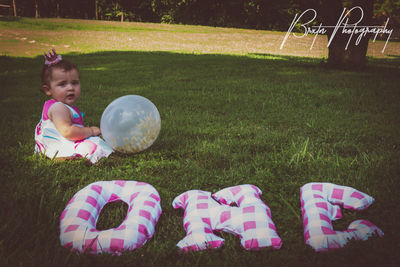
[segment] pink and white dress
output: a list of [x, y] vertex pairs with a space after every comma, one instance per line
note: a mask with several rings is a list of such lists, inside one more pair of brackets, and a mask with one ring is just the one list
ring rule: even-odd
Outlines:
[[[48, 158], [71, 157], [84, 157], [88, 159], [93, 163], [104, 157], [108, 157], [113, 151], [110, 145], [109, 145], [98, 136], [93, 136], [83, 140], [75, 141], [68, 140], [59, 133], [54, 124], [48, 117], [48, 111], [51, 106], [58, 101], [52, 99], [45, 102], [42, 113], [42, 117], [41, 120], [36, 127], [35, 134], [35, 153], [44, 153]], [[84, 127], [83, 118], [82, 114], [77, 107], [73, 107], [66, 104], [64, 105], [72, 111], [72, 124], [80, 127]]]

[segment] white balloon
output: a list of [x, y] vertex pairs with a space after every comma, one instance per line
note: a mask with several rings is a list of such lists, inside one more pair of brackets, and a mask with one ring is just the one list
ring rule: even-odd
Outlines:
[[161, 121], [159, 113], [156, 107], [151, 101], [144, 97], [136, 95], [126, 95], [116, 99], [109, 104], [104, 111], [101, 118], [100, 126], [103, 137], [107, 143], [111, 145], [115, 151], [126, 153], [137, 153], [146, 149], [152, 145], [158, 136], [161, 128]]

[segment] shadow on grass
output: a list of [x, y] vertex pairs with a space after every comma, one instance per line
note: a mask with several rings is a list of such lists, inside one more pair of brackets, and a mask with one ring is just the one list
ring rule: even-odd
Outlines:
[[[169, 59], [172, 63], [180, 59], [191, 61], [195, 65], [197, 60], [203, 60], [220, 61], [220, 64], [228, 63], [230, 59], [236, 61], [238, 59], [242, 60], [243, 64], [251, 64], [255, 62], [262, 63], [267, 67], [273, 65], [286, 68], [295, 67], [306, 70], [312, 68], [316, 70], [337, 71], [343, 71], [341, 70], [329, 69], [325, 67], [325, 60], [320, 58], [301, 57], [261, 53], [250, 53], [246, 56], [238, 55], [206, 54], [193, 54], [158, 51], [151, 52], [131, 51], [106, 51], [84, 54], [73, 52], [64, 54], [65, 58], [73, 62], [84, 62], [85, 64], [102, 66], [103, 65], [113, 65], [115, 70], [125, 67], [130, 64], [135, 67], [138, 67], [135, 61], [136, 57], [141, 58], [145, 57], [149, 59], [160, 57], [160, 65]], [[384, 72], [392, 70], [398, 70], [400, 67], [400, 56], [391, 55], [392, 59], [388, 59], [368, 58], [368, 66], [363, 72], [367, 73], [370, 71], [380, 71]], [[12, 57], [5, 55], [0, 55], [0, 70], [4, 70], [8, 68], [11, 63], [21, 64], [25, 66], [29, 66], [43, 60], [41, 55], [34, 58]], [[9, 17], [0, 17], [0, 20], [19, 20], [19, 18]], [[170, 65], [169, 68], [179, 68], [179, 66]], [[117, 62], [120, 63], [126, 63], [123, 65], [113, 64]], [[280, 70], [276, 68], [272, 68], [276, 71]], [[40, 69], [40, 63], [37, 68]]]
[[[394, 102], [399, 98], [399, 93], [391, 85], [399, 82], [398, 71], [399, 67], [398, 60], [370, 59], [370, 64], [364, 72], [326, 69], [320, 59], [256, 53], [245, 56], [212, 54], [182, 54], [169, 52], [106, 51], [86, 54], [74, 53], [63, 54], [64, 58], [77, 64], [81, 75], [83, 94], [80, 100], [88, 109], [88, 113], [97, 114], [97, 118], [88, 117], [89, 123], [97, 125], [103, 110], [112, 100], [120, 96], [130, 94], [139, 94], [151, 99], [161, 110], [163, 119], [173, 120], [174, 111], [184, 112], [177, 115], [181, 120], [175, 123], [175, 131], [179, 131], [179, 135], [184, 138], [193, 138], [193, 127], [198, 138], [215, 140], [220, 132], [211, 130], [214, 122], [221, 123], [228, 116], [228, 125], [234, 121], [228, 114], [239, 119], [265, 120], [264, 112], [277, 113], [274, 117], [269, 118], [268, 122], [275, 127], [279, 127], [286, 131], [290, 124], [295, 123], [293, 112], [300, 114], [315, 114], [327, 106], [340, 105], [347, 113], [369, 109], [369, 105], [375, 106], [392, 114], [398, 111]], [[2, 56], [0, 60], [0, 81], [3, 86], [0, 95], [1, 99], [9, 99], [5, 105], [13, 109], [18, 100], [24, 95], [25, 88], [40, 87], [39, 74], [43, 61], [43, 57], [27, 58]], [[32, 110], [31, 114], [37, 114], [44, 97], [36, 89], [29, 93], [34, 104], [24, 108]], [[203, 117], [195, 115], [189, 120], [185, 114], [203, 113]], [[210, 128], [203, 131], [196, 124]], [[204, 126], [204, 118], [211, 123]], [[382, 87], [383, 82], [390, 86]], [[231, 111], [232, 105], [237, 107]], [[171, 140], [171, 146], [175, 145]]]
[[[400, 67], [399, 60], [379, 59], [373, 58], [369, 59], [369, 65], [365, 71], [334, 70], [325, 68], [322, 59], [255, 53], [246, 56], [234, 55], [208, 54], [184, 54], [169, 52], [105, 51], [85, 54], [75, 53], [63, 54], [64, 58], [75, 63], [80, 70], [82, 85], [89, 95], [93, 94], [93, 98], [103, 103], [124, 94], [141, 93], [157, 99], [166, 107], [171, 107], [175, 104], [160, 100], [176, 97], [176, 99], [199, 97], [224, 97], [228, 103], [239, 101], [236, 92], [240, 95], [256, 94], [273, 96], [276, 91], [291, 93], [285, 101], [289, 99], [295, 104], [305, 97], [310, 97], [310, 93], [322, 96], [331, 94], [338, 87], [352, 87], [361, 102], [365, 96], [369, 98], [379, 89], [380, 83], [398, 83], [399, 78], [397, 74]], [[0, 56], [0, 81], [2, 85], [1, 97], [23, 95], [22, 90], [26, 88], [40, 87], [39, 75], [43, 62], [42, 55], [32, 58]], [[181, 104], [194, 111], [205, 112], [203, 106], [198, 104], [195, 101]], [[366, 83], [371, 86], [362, 94], [358, 92], [358, 87], [363, 87]], [[326, 101], [340, 102], [340, 98], [331, 96]], [[101, 113], [102, 105], [97, 108], [96, 112]], [[325, 101], [319, 102], [317, 106], [323, 105]], [[220, 88], [230, 88], [231, 92]], [[375, 83], [367, 82], [372, 79]]]

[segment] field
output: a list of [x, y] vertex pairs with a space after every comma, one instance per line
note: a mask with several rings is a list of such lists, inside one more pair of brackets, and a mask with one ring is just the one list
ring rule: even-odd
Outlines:
[[[23, 19], [14, 21], [0, 20], [0, 96], [1, 106], [0, 189], [0, 266], [216, 266], [244, 266], [250, 263], [255, 266], [398, 266], [400, 208], [398, 204], [400, 171], [400, 43], [390, 42], [382, 55], [383, 42], [369, 43], [369, 67], [363, 72], [326, 69], [323, 62], [327, 54], [325, 37], [319, 36], [313, 49], [309, 50], [313, 37], [290, 39], [284, 49], [278, 49], [286, 33], [196, 26], [43, 19]], [[43, 61], [41, 53], [52, 47], [79, 66], [82, 82], [82, 94], [77, 104], [84, 113], [86, 125], [98, 125], [103, 111], [112, 100], [122, 95], [135, 94], [148, 98], [158, 107], [162, 122], [160, 135], [151, 148], [137, 155], [116, 154], [94, 166], [88, 166], [84, 160], [57, 162], [33, 154], [34, 129], [39, 120], [45, 96], [39, 90], [39, 73]], [[142, 181], [152, 185], [159, 191], [163, 211], [154, 236], [144, 247], [120, 256], [102, 255], [79, 255], [59, 246], [59, 216], [76, 191], [93, 182], [119, 179]], [[225, 240], [224, 248], [199, 252], [180, 253], [175, 245], [185, 236], [182, 220], [183, 210], [174, 210], [171, 204], [174, 198], [187, 190], [196, 189], [215, 192], [223, 188], [241, 184], [254, 184], [263, 191], [261, 198], [271, 209], [273, 219], [283, 243], [281, 250], [244, 251], [238, 238], [225, 233], [219, 233]], [[345, 248], [327, 253], [316, 253], [304, 243], [299, 197], [301, 185], [316, 181], [351, 186], [374, 197], [377, 201], [366, 210], [358, 212], [343, 210], [343, 219], [334, 222], [335, 230], [344, 230], [355, 219], [367, 219], [382, 229], [385, 234], [383, 238], [373, 237], [366, 242], [352, 241]], [[100, 230], [119, 226], [126, 213], [126, 206], [119, 202], [105, 206], [97, 225]]]

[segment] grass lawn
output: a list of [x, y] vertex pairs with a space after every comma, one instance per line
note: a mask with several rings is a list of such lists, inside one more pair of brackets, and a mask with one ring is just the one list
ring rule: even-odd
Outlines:
[[[307, 41], [303, 50], [293, 45], [283, 52], [278, 49], [284, 33], [176, 25], [144, 24], [123, 24], [92, 21], [68, 26], [71, 20], [24, 20], [0, 23], [0, 86], [1, 116], [0, 179], [0, 266], [150, 266], [154, 265], [179, 266], [245, 266], [250, 262], [256, 266], [378, 266], [397, 266], [400, 261], [399, 228], [400, 130], [399, 43], [388, 43], [388, 53], [370, 59], [369, 68], [363, 72], [328, 70], [320, 63], [326, 52], [323, 48], [309, 51]], [[84, 161], [55, 162], [33, 154], [34, 128], [39, 120], [45, 96], [39, 92], [39, 73], [43, 60], [40, 54], [53, 45], [69, 60], [79, 65], [82, 82], [82, 94], [77, 104], [85, 114], [86, 125], [98, 125], [103, 111], [111, 101], [122, 95], [137, 94], [150, 99], [158, 108], [163, 122], [159, 138], [148, 150], [136, 155], [116, 155], [88, 167]], [[89, 183], [116, 179], [142, 181], [153, 185], [160, 194], [163, 213], [156, 227], [155, 235], [144, 247], [120, 256], [100, 255], [78, 255], [60, 246], [58, 225], [60, 214], [72, 196]], [[273, 221], [284, 244], [280, 250], [244, 251], [236, 237], [222, 232], [226, 244], [221, 249], [182, 254], [177, 251], [176, 243], [186, 235], [182, 224], [183, 210], [173, 210], [171, 203], [176, 196], [188, 190], [197, 189], [214, 192], [226, 187], [245, 183], [257, 185], [263, 192], [261, 198], [271, 208]], [[299, 195], [300, 186], [312, 181], [329, 182], [353, 187], [374, 197], [377, 201], [365, 211], [355, 212], [344, 210], [343, 219], [334, 222], [335, 230], [344, 230], [355, 219], [368, 219], [383, 230], [385, 237], [351, 242], [343, 249], [326, 253], [317, 253], [304, 244]], [[97, 226], [102, 229], [118, 226], [124, 218], [127, 207], [120, 203], [105, 206]], [[259, 38], [276, 41], [263, 46]], [[127, 46], [121, 40], [132, 40]], [[289, 54], [298, 54], [303, 57], [293, 57]]]

